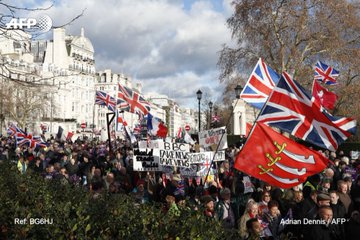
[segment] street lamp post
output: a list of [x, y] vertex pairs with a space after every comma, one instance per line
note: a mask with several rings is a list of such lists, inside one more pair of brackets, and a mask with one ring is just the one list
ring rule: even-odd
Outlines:
[[210, 112], [209, 121], [209, 130], [211, 128], [212, 114], [213, 103], [211, 100], [208, 105], [209, 107]]
[[235, 88], [235, 94], [237, 99], [240, 99], [240, 94], [243, 88], [239, 85], [238, 84]]
[[201, 125], [201, 120], [200, 107], [200, 103], [202, 96], [202, 91], [200, 89], [195, 93], [197, 94], [198, 104], [198, 130], [200, 133]]
[[[232, 111], [234, 111], [237, 105], [240, 98], [241, 90], [242, 92], [243, 87], [242, 87], [239, 85], [238, 85], [233, 89], [235, 90], [236, 102], [234, 106], [234, 110]], [[235, 122], [234, 123], [233, 129], [235, 132]], [[243, 117], [241, 113], [240, 118], [241, 120]], [[235, 112], [231, 113], [234, 114], [234, 113]], [[235, 119], [233, 120], [235, 121]], [[241, 133], [241, 130], [240, 131]]]
[[[243, 88], [239, 85], [238, 84], [235, 88], [235, 94], [237, 99], [234, 105], [235, 106], [236, 106], [240, 98], [240, 94]], [[230, 122], [233, 118], [234, 114], [234, 109], [231, 113], [230, 117], [229, 117], [227, 122], [225, 126], [225, 130], [226, 129], [229, 127]], [[217, 145], [214, 156], [213, 157], [210, 163], [210, 167], [213, 164], [215, 156], [219, 149], [220, 144], [217, 144]], [[208, 168], [207, 173], [205, 177], [205, 182], [207, 181], [211, 168]], [[225, 133], [226, 133], [226, 130], [222, 133], [222, 134], [220, 138], [219, 142], [221, 142], [223, 138]]]

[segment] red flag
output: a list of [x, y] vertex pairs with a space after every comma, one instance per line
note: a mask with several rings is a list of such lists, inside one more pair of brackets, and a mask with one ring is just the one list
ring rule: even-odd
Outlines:
[[254, 177], [262, 180], [272, 185], [278, 186], [282, 188], [289, 188], [304, 182], [308, 176], [310, 176], [320, 172], [327, 166], [328, 159], [318, 152], [312, 150], [284, 136], [262, 123], [257, 123], [254, 129], [243, 148], [237, 157], [235, 163], [235, 168]]
[[318, 101], [319, 101], [322, 106], [328, 109], [332, 110], [334, 107], [335, 103], [337, 99], [337, 95], [335, 93], [331, 92], [325, 88], [320, 85], [316, 80], [314, 80], [312, 92], [313, 97]]
[[148, 113], [147, 118], [147, 127], [149, 134], [151, 134], [153, 136], [157, 136], [162, 138], [166, 138], [168, 130], [166, 126], [162, 123], [162, 121], [155, 117], [151, 115], [153, 114]]
[[66, 140], [71, 140], [71, 139], [74, 134], [73, 132], [68, 132], [67, 135]]
[[179, 127], [177, 134], [177, 138], [181, 138], [179, 139], [183, 138], [183, 131], [181, 127]]
[[249, 137], [248, 136], [253, 125], [254, 124], [252, 124], [248, 122], [246, 122], [246, 132], [245, 137]]

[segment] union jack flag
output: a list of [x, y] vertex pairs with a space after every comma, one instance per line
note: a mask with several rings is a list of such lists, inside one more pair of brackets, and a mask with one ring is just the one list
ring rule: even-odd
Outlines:
[[128, 125], [125, 119], [120, 115], [120, 111], [117, 111], [117, 117], [116, 128], [119, 132], [121, 128], [120, 125], [122, 125], [124, 130], [125, 130], [126, 135], [128, 136], [131, 141], [131, 143], [135, 143], [136, 142], [136, 138]]
[[325, 64], [320, 61], [318, 61], [315, 66], [315, 77], [314, 75], [315, 80], [317, 80], [324, 83], [328, 85], [333, 85], [337, 84], [337, 82], [335, 78], [339, 76], [339, 71], [338, 71], [331, 67]]
[[261, 109], [265, 103], [269, 96], [272, 90], [275, 86], [279, 80], [279, 75], [275, 71], [265, 64], [263, 60], [260, 58], [243, 89], [240, 95], [240, 98], [255, 107]]
[[136, 92], [120, 84], [118, 84], [118, 95], [117, 104], [120, 109], [124, 110], [141, 115], [147, 115], [147, 114], [150, 110], [150, 104], [141, 96]]
[[29, 134], [22, 132], [23, 133], [18, 133], [16, 136], [16, 142], [19, 147], [26, 146], [30, 147], [31, 148], [42, 147], [46, 147], [47, 145], [42, 139], [40, 136], [33, 136], [30, 132]]
[[141, 131], [141, 125], [140, 124], [136, 124], [134, 127], [133, 132], [135, 135], [140, 135]]
[[95, 104], [96, 104], [108, 107], [109, 110], [113, 112], [115, 112], [116, 104], [116, 100], [108, 94], [102, 91], [96, 91], [96, 93]]
[[16, 136], [19, 133], [24, 133], [23, 131], [14, 124], [10, 124], [7, 130], [7, 135], [10, 137]]
[[266, 105], [259, 117], [257, 122], [263, 122], [271, 126], [276, 127], [297, 137], [320, 147], [335, 151], [339, 145], [347, 139], [350, 135], [355, 133], [356, 129], [356, 121], [350, 118], [332, 116], [304, 89], [285, 72], [270, 96]]

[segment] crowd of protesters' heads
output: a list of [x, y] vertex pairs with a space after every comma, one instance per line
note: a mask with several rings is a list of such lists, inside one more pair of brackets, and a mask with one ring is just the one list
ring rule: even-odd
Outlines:
[[209, 221], [220, 221], [225, 230], [237, 231], [242, 239], [357, 239], [360, 232], [360, 159], [351, 159], [342, 152], [323, 152], [331, 161], [326, 169], [322, 173], [308, 177], [306, 182], [290, 189], [281, 189], [250, 177], [252, 187], [245, 187], [244, 179], [247, 175], [238, 171], [233, 168], [235, 158], [240, 149], [235, 146], [230, 146], [226, 151], [226, 160], [215, 164], [217, 171], [216, 180], [205, 183], [197, 177], [183, 177], [177, 172], [167, 174], [160, 172], [139, 172], [133, 170], [133, 146], [126, 141], [118, 139], [112, 142], [113, 155], [109, 153], [109, 148], [106, 142], [85, 139], [72, 142], [59, 141], [53, 138], [48, 140], [48, 147], [32, 149], [27, 147], [17, 148], [12, 138], [2, 137], [0, 145], [0, 160], [13, 162], [21, 174], [38, 174], [48, 181], [58, 180], [60, 184], [69, 184], [83, 188], [90, 192], [94, 198], [101, 197], [102, 193], [113, 194], [126, 194], [132, 196], [136, 204], [150, 204], [154, 202], [163, 203], [163, 214], [172, 214], [178, 217], [184, 207], [196, 211], [202, 211]]

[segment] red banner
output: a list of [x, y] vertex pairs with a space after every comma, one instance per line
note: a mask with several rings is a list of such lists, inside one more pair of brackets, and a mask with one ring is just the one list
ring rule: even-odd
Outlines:
[[252, 176], [275, 186], [283, 188], [290, 188], [304, 182], [308, 176], [321, 172], [327, 165], [328, 159], [318, 152], [312, 150], [282, 135], [266, 125], [262, 123], [257, 123], [254, 129], [243, 148], [237, 157], [235, 163], [235, 168]]

